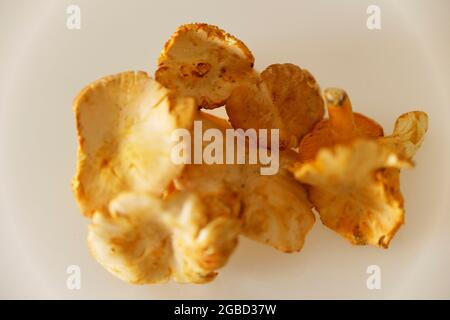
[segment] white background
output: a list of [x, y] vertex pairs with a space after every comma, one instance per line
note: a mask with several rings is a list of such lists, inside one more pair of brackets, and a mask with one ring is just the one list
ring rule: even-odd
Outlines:
[[[0, 1], [0, 298], [131, 298], [154, 299], [277, 298], [298, 299], [321, 298], [450, 298], [450, 169], [450, 116], [449, 112], [450, 64], [450, 1], [423, 1], [169, 1], [99, 1], [8, 1]], [[402, 189], [406, 202], [406, 223], [399, 231], [388, 250], [352, 246], [317, 221], [300, 254], [285, 254], [243, 238], [237, 250], [214, 282], [206, 285], [181, 285], [174, 283], [150, 286], [131, 286], [113, 277], [91, 258], [86, 247], [87, 220], [80, 215], [70, 190], [70, 181], [75, 169], [76, 137], [71, 102], [82, 87], [102, 76], [128, 70], [143, 70], [153, 73], [158, 55], [164, 43], [179, 24], [198, 21], [216, 24], [243, 40], [254, 53], [259, 71], [271, 63], [292, 62], [310, 70], [323, 88], [333, 86], [344, 87], [351, 97], [354, 109], [378, 120], [389, 134], [397, 115], [413, 109], [422, 109], [430, 115], [430, 128], [423, 147], [416, 156], [417, 168], [402, 173]], [[372, 32], [366, 28], [366, 9], [371, 3], [381, 6], [382, 30]], [[372, 264], [380, 265], [382, 273], [382, 289], [373, 291], [366, 289], [366, 267]], [[66, 288], [66, 267], [73, 264], [80, 265], [82, 273], [81, 291], [71, 291]], [[66, 9], [69, 4], [78, 4], [81, 9], [81, 30], [71, 31], [66, 28]]]

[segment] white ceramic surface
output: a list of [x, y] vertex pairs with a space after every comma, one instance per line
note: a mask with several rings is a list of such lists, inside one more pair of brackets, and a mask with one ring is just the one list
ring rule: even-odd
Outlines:
[[[105, 0], [15, 1], [0, 1], [0, 298], [133, 298], [146, 299], [285, 298], [289, 299], [334, 298], [450, 298], [450, 169], [450, 116], [449, 112], [450, 64], [450, 1], [425, 1], [246, 1], [238, 0], [172, 1]], [[397, 234], [388, 250], [352, 246], [318, 222], [308, 236], [303, 251], [298, 254], [286, 254], [246, 239], [241, 239], [239, 247], [215, 281], [206, 285], [181, 285], [174, 283], [150, 286], [131, 286], [113, 277], [91, 258], [86, 247], [87, 220], [80, 215], [70, 190], [70, 180], [74, 172], [76, 149], [74, 119], [71, 108], [72, 99], [84, 85], [102, 76], [122, 71], [142, 69], [153, 73], [160, 48], [179, 24], [201, 21], [218, 25], [243, 40], [253, 50], [258, 70], [274, 62], [292, 62], [310, 70], [322, 86], [340, 86], [348, 90], [355, 109], [376, 119], [390, 132], [397, 115], [419, 107], [430, 115], [430, 128], [423, 147], [416, 156], [417, 167], [402, 174], [402, 188], [406, 202], [406, 223]], [[381, 30], [371, 31], [366, 28], [366, 9], [372, 3], [381, 7]], [[66, 25], [66, 8], [71, 3], [81, 7], [81, 30], [67, 30]], [[66, 286], [66, 267], [77, 264], [81, 269], [81, 290], [69, 291]], [[382, 290], [368, 290], [366, 268], [373, 264], [380, 266], [382, 273]]]

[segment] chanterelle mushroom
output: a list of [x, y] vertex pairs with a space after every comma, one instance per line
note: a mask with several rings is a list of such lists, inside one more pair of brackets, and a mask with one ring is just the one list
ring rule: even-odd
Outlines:
[[198, 106], [210, 109], [223, 105], [234, 87], [247, 78], [252, 76], [254, 59], [253, 55], [243, 42], [215, 26], [199, 23], [184, 25], [178, 28], [164, 47], [158, 61], [158, 68], [155, 74], [155, 79], [163, 85], [175, 91], [178, 95], [194, 97]]
[[133, 190], [161, 195], [176, 174], [181, 172], [183, 166], [172, 162], [170, 156], [174, 144], [171, 140], [171, 132], [177, 128], [190, 128], [196, 108], [193, 100], [188, 98], [177, 98], [169, 94], [169, 91], [150, 78], [143, 72], [126, 72], [103, 78], [93, 83], [80, 92], [74, 102], [74, 111], [76, 115], [79, 147], [78, 154], [77, 170], [72, 186], [77, 200], [84, 215], [91, 216], [95, 211], [106, 209], [109, 202], [120, 192]]
[[181, 193], [177, 192], [170, 195], [168, 199], [163, 200], [147, 194], [123, 193], [116, 197], [110, 204], [108, 213], [96, 212], [89, 229], [88, 244], [93, 255], [106, 269], [119, 278], [127, 282], [140, 284], [165, 282], [172, 277], [178, 282], [204, 283], [212, 280], [217, 275], [216, 270], [225, 264], [229, 256], [237, 244], [237, 237], [240, 230], [240, 225], [238, 221], [227, 216], [221, 215], [210, 217], [212, 213], [209, 207], [204, 204], [195, 193]]
[[329, 119], [324, 119], [316, 124], [312, 131], [305, 135], [301, 141], [299, 147], [301, 161], [313, 160], [318, 151], [325, 147], [331, 147], [339, 143], [344, 143], [351, 141], [357, 137], [374, 138], [383, 136], [383, 128], [375, 121], [361, 114], [352, 111], [351, 104], [346, 94], [343, 90], [334, 88], [325, 89], [324, 96], [327, 102], [328, 115]]
[[423, 140], [427, 125], [427, 115], [422, 112], [411, 112], [403, 115], [397, 120], [393, 135], [381, 138], [382, 132], [381, 127], [371, 120], [362, 116], [354, 117], [349, 100], [344, 91], [337, 89], [325, 90], [330, 119], [318, 124], [312, 132], [306, 136], [300, 145], [300, 153], [304, 161], [294, 165], [293, 171], [296, 178], [309, 186], [309, 198], [319, 212], [323, 223], [343, 236], [354, 244], [370, 244], [386, 248], [396, 232], [403, 222], [404, 218], [403, 198], [400, 192], [399, 178], [400, 168], [412, 167], [411, 158]]
[[245, 129], [254, 128], [275, 128], [280, 130], [281, 147], [297, 147], [301, 138], [312, 129], [315, 124], [323, 118], [324, 112], [324, 105], [319, 87], [314, 78], [308, 71], [293, 64], [286, 63], [270, 65], [261, 73], [259, 81], [252, 82], [248, 81], [235, 88], [226, 103], [226, 109], [230, 122], [234, 128], [241, 128]]

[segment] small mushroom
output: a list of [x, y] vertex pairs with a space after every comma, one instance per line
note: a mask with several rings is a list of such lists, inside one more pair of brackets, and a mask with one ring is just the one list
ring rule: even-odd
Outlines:
[[323, 118], [324, 112], [324, 105], [319, 86], [314, 78], [308, 71], [290, 63], [284, 64], [272, 64], [261, 73], [259, 81], [253, 82], [248, 81], [235, 88], [226, 103], [226, 109], [230, 122], [234, 128], [257, 128], [280, 129], [280, 145], [285, 148], [296, 147], [303, 136], [312, 129], [315, 124]]
[[215, 26], [202, 23], [184, 25], [178, 28], [164, 47], [158, 61], [158, 68], [155, 74], [155, 79], [163, 85], [172, 90], [178, 95], [194, 97], [198, 106], [203, 108], [212, 109], [223, 105], [230, 95], [233, 88], [247, 79], [252, 77], [254, 60], [253, 55], [243, 42]]

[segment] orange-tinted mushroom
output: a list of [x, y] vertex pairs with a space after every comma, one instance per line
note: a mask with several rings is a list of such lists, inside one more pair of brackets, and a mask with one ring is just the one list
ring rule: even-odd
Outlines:
[[335, 88], [330, 88], [324, 90], [324, 96], [327, 106], [329, 118], [321, 121], [317, 124], [311, 132], [304, 136], [299, 147], [300, 159], [304, 161], [313, 160], [319, 150], [325, 147], [331, 147], [339, 143], [341, 144], [350, 142], [359, 137], [364, 138], [377, 138], [383, 136], [383, 128], [375, 121], [361, 114], [353, 112], [350, 100], [344, 90]]

